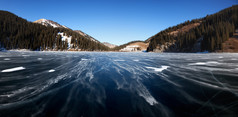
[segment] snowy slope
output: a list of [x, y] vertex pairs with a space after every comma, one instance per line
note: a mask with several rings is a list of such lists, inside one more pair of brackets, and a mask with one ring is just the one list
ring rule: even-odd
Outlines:
[[[45, 26], [52, 26], [54, 28], [64, 28], [69, 29], [69, 28], [63, 25], [61, 25], [56, 22], [50, 20], [44, 19], [40, 19], [38, 20], [33, 22], [33, 23], [37, 23], [41, 24]], [[83, 36], [87, 38], [88, 39], [92, 40], [92, 41], [100, 43], [99, 41], [87, 34], [80, 30], [74, 30], [74, 31]]]
[[68, 48], [71, 48], [71, 42], [72, 36], [66, 36], [66, 33], [65, 36], [63, 32], [59, 32], [58, 35], [61, 35], [62, 39], [61, 37], [62, 41], [66, 41], [67, 39], [68, 43]]

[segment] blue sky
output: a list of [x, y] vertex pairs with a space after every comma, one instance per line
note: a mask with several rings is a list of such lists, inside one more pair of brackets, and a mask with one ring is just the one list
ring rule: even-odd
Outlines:
[[4, 10], [9, 11], [29, 21], [34, 21], [43, 18], [53, 20], [74, 30], [81, 30], [86, 33], [92, 36], [98, 40], [102, 42], [108, 42], [119, 45], [135, 40], [145, 40], [151, 36], [171, 26], [173, 26], [188, 20], [204, 17], [208, 14], [212, 14], [217, 12], [225, 8], [229, 7], [233, 5], [238, 4], [238, 0], [64, 0], [66, 1], [54, 0], [0, 0], [0, 10]]

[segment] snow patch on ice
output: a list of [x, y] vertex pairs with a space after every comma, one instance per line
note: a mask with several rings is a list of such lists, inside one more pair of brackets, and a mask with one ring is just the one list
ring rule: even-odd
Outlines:
[[200, 62], [188, 64], [189, 65], [201, 65], [214, 64], [219, 64], [219, 62], [215, 61], [208, 61], [206, 62]]
[[161, 68], [151, 67], [145, 67], [148, 69], [152, 69], [157, 72], [161, 72], [169, 67], [170, 66], [161, 66]]
[[132, 60], [138, 62], [140, 60]]
[[7, 69], [0, 71], [3, 72], [12, 72], [22, 70], [26, 68], [23, 67], [17, 67], [13, 68]]
[[211, 64], [218, 64], [220, 62], [214, 61], [209, 61], [206, 63]]
[[204, 62], [198, 62], [196, 63], [192, 63], [188, 65], [206, 65], [206, 63]]
[[37, 60], [42, 60], [42, 58], [37, 58]]
[[87, 59], [83, 58], [80, 60], [85, 61], [89, 59]]
[[113, 60], [116, 61], [124, 61], [126, 60], [121, 60], [117, 59], [119, 60]]
[[6, 58], [3, 60], [7, 61], [12, 60], [10, 58]]
[[47, 72], [56, 72], [54, 71], [56, 70], [52, 69]]
[[29, 56], [31, 55], [21, 55], [25, 57]]

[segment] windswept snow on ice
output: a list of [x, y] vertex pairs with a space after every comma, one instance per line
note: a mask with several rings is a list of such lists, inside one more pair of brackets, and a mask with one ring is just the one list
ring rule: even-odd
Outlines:
[[7, 69], [0, 71], [3, 72], [12, 72], [22, 70], [26, 68], [23, 67], [17, 67], [13, 68]]

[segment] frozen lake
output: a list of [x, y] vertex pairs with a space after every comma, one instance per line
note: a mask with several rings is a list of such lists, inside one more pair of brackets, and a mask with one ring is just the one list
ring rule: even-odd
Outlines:
[[19, 52], [10, 51], [6, 52], [0, 52], [0, 117], [14, 117], [19, 116], [26, 117], [30, 116], [35, 117], [47, 116], [48, 117], [114, 117], [209, 117], [237, 117], [238, 113], [238, 54], [205, 54], [157, 53], [139, 53], [85, 52]]

